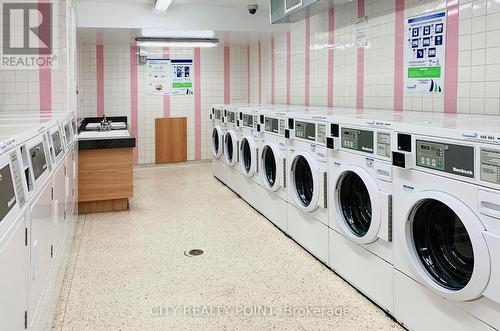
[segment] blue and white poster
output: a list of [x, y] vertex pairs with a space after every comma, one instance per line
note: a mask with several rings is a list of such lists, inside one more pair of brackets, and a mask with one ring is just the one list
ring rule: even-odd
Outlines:
[[171, 59], [171, 95], [192, 95], [194, 90], [193, 77], [193, 60], [177, 60]]
[[446, 41], [446, 11], [409, 18], [407, 21], [405, 33], [406, 48], [405, 55], [405, 92], [430, 93], [440, 93], [444, 92], [445, 47]]

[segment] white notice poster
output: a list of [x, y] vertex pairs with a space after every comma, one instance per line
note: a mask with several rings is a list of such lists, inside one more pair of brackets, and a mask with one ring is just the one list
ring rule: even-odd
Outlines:
[[170, 93], [171, 80], [170, 59], [147, 59], [147, 90], [149, 95], [154, 95], [161, 96], [166, 95]]
[[438, 12], [410, 18], [407, 21], [405, 35], [406, 44], [405, 51], [405, 92], [432, 93], [444, 93], [445, 44], [446, 32], [446, 12]]

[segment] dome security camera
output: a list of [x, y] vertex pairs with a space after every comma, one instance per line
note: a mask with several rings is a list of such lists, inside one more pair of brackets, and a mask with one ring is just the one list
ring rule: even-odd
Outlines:
[[248, 10], [251, 15], [253, 15], [257, 12], [258, 6], [258, 4], [248, 4], [247, 7]]

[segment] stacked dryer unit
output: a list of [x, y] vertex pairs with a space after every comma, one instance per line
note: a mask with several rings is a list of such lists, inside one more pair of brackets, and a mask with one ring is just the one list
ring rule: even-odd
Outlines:
[[[9, 280], [9, 273], [2, 273], [2, 285], [13, 286], [15, 292], [26, 293], [24, 305], [18, 300], [19, 305], [13, 305], [6, 295], [0, 303], [2, 307], [0, 311], [7, 314], [1, 318], [3, 324], [9, 329], [16, 329], [21, 323], [23, 328], [36, 329], [50, 328], [54, 315], [65, 266], [65, 257], [70, 244], [62, 245], [64, 241], [71, 241], [72, 236], [69, 224], [74, 223], [74, 205], [67, 211], [67, 196], [70, 190], [73, 191], [66, 173], [66, 156], [68, 151], [62, 124], [68, 120], [68, 113], [45, 116], [34, 116], [25, 118], [22, 125], [15, 125], [18, 115], [12, 115], [11, 120], [7, 114], [2, 114], [0, 121], [1, 132], [6, 135], [2, 140], [11, 142], [12, 150], [9, 154], [12, 164], [15, 164], [13, 157], [17, 154], [17, 162], [25, 190], [26, 210], [23, 214], [26, 221], [22, 243], [23, 250], [16, 246], [12, 246], [13, 252], [6, 248], [13, 234], [12, 229], [1, 229], [0, 236], [4, 249], [1, 253], [2, 264], [9, 270], [12, 261], [8, 261], [10, 254], [27, 254], [28, 260], [24, 273], [27, 277], [22, 290], [20, 283], [12, 284]], [[19, 278], [23, 280], [23, 273], [19, 272]], [[18, 194], [19, 206], [22, 200]], [[14, 290], [9, 288], [5, 293]], [[13, 267], [22, 267], [18, 264]], [[21, 186], [16, 184], [17, 189]], [[7, 262], [3, 263], [4, 258]]]
[[394, 179], [393, 194], [393, 217], [395, 256], [395, 318], [411, 330], [500, 330], [500, 126], [495, 118], [479, 120], [470, 118], [468, 119], [432, 121], [419, 124], [402, 125], [394, 135], [393, 148]]
[[314, 115], [306, 113], [291, 113], [288, 122], [288, 127], [285, 131], [285, 136], [288, 140], [286, 156], [288, 201], [287, 207], [288, 223], [287, 221], [288, 234], [301, 245], [320, 260], [326, 263], [328, 262], [328, 198], [327, 155], [326, 142], [328, 126], [327, 117], [323, 115]]
[[225, 176], [224, 153], [224, 142], [225, 132], [223, 124], [223, 114], [224, 110], [222, 105], [214, 105], [211, 112], [210, 117], [213, 125], [212, 130], [212, 156], [213, 154], [212, 163], [212, 168], [213, 174], [216, 178], [225, 183]]

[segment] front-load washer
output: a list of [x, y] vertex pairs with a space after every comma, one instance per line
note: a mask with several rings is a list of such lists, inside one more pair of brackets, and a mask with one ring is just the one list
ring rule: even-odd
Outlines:
[[242, 192], [241, 181], [242, 181], [239, 164], [239, 159], [240, 129], [238, 125], [239, 112], [238, 108], [231, 106], [225, 106], [223, 121], [224, 123], [224, 130], [223, 145], [224, 153], [223, 157], [225, 164], [225, 184], [234, 192], [241, 197]]
[[394, 136], [393, 152], [394, 176], [393, 198], [395, 261], [395, 317], [410, 330], [492, 330], [500, 327], [500, 125], [496, 119], [487, 116], [482, 119], [441, 120], [402, 126]]
[[212, 151], [212, 170], [214, 177], [215, 177], [222, 182], [225, 183], [225, 179], [224, 172], [225, 174], [224, 151], [224, 139], [225, 133], [222, 120], [223, 120], [223, 107], [219, 105], [214, 105], [211, 112], [210, 117], [212, 121], [211, 149]]
[[0, 139], [0, 264], [2, 268], [0, 275], [0, 291], [2, 295], [0, 302], [0, 319], [4, 330], [21, 330], [26, 328], [22, 317], [28, 309], [28, 301], [29, 261], [28, 232], [29, 214], [27, 210], [28, 202], [26, 192], [27, 188], [21, 163], [21, 155], [17, 143], [16, 137], [3, 135]]
[[286, 166], [286, 156], [287, 140], [285, 137], [285, 130], [287, 127], [288, 113], [279, 111], [270, 111], [259, 116], [258, 132], [260, 132], [259, 143], [259, 148], [257, 154], [259, 171], [256, 178], [259, 186], [259, 193], [261, 213], [284, 232], [287, 232], [287, 218], [288, 200]]
[[327, 140], [327, 145], [330, 150], [328, 163], [329, 183], [329, 244], [330, 248], [328, 265], [350, 283], [388, 312], [394, 313], [393, 285], [392, 202], [392, 179], [391, 136], [394, 129], [399, 123], [422, 120], [421, 113], [401, 113], [366, 110], [362, 112], [337, 111], [330, 118], [330, 136]]
[[313, 255], [323, 262], [328, 263], [328, 243], [327, 178], [327, 153], [326, 146], [327, 124], [325, 116], [302, 113], [290, 113], [288, 127], [284, 134], [288, 138], [286, 160], [287, 173], [288, 209], [288, 234]]
[[237, 169], [240, 176], [240, 185], [239, 183], [240, 196], [257, 210], [262, 212], [262, 200], [260, 196], [259, 184], [260, 180], [259, 175], [259, 160], [260, 134], [258, 131], [258, 127], [262, 110], [250, 107], [239, 107], [239, 118], [236, 123], [239, 129], [239, 134], [238, 153], [239, 163]]

